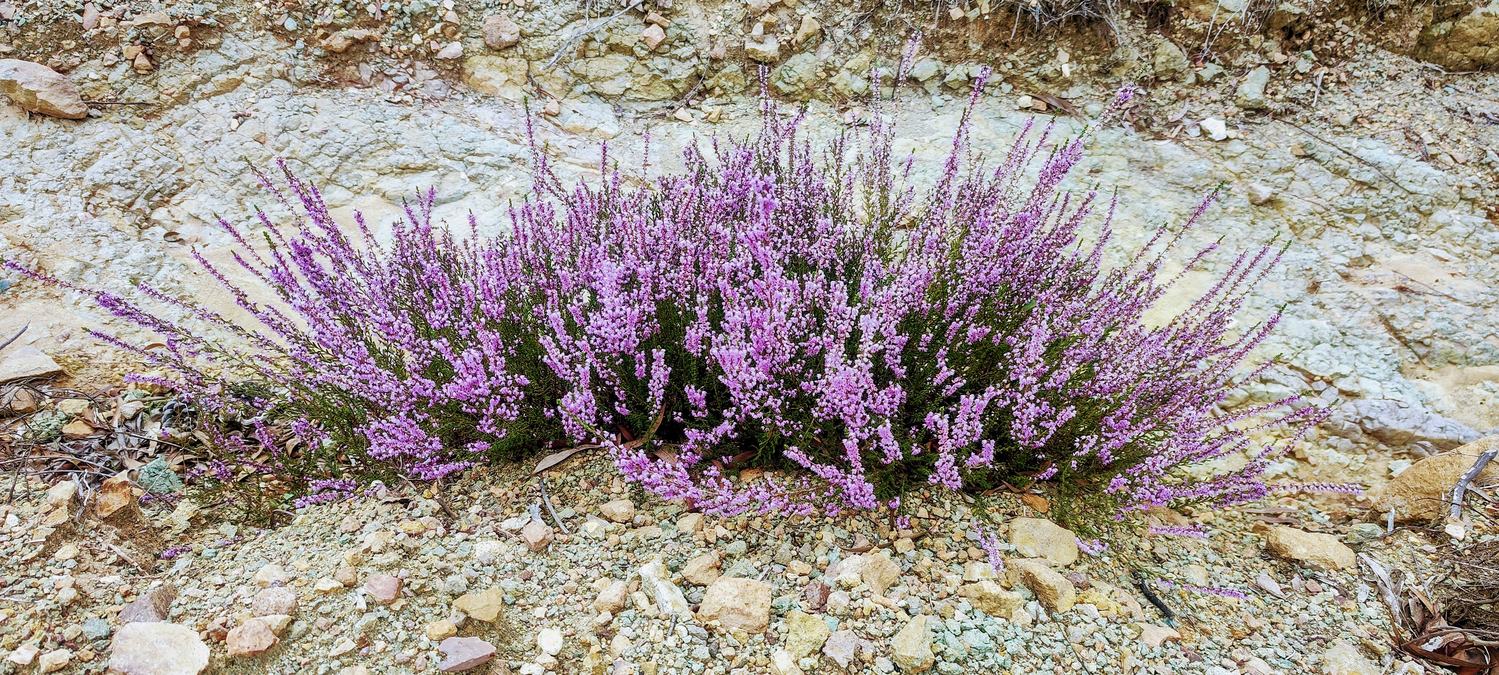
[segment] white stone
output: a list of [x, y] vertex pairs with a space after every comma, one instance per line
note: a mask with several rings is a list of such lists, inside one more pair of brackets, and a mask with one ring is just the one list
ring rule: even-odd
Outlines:
[[118, 627], [111, 643], [108, 662], [110, 671], [119, 675], [195, 675], [203, 671], [208, 665], [210, 650], [202, 641], [196, 631], [182, 625], [160, 622], [135, 622]]
[[1228, 138], [1227, 126], [1224, 120], [1217, 118], [1206, 118], [1200, 122], [1201, 128], [1208, 133], [1209, 137], [1215, 141], [1221, 141]]
[[549, 656], [556, 656], [561, 650], [563, 646], [563, 637], [560, 631], [553, 628], [543, 628], [538, 632], [537, 639], [537, 645], [541, 652]]
[[691, 610], [680, 588], [670, 581], [664, 564], [659, 558], [641, 567], [638, 571], [644, 585], [648, 589], [655, 604], [664, 614], [690, 618]]

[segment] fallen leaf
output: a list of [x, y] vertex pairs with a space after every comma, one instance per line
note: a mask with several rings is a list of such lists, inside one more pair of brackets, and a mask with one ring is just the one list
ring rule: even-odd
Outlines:
[[592, 450], [601, 448], [602, 446], [595, 444], [586, 444], [565, 449], [548, 455], [539, 460], [537, 464], [533, 470], [532, 475], [538, 474], [562, 463], [574, 455], [584, 451]]
[[1048, 499], [1043, 496], [1030, 493], [1024, 493], [1020, 495], [1020, 499], [1023, 503], [1042, 514], [1049, 513], [1050, 503]]

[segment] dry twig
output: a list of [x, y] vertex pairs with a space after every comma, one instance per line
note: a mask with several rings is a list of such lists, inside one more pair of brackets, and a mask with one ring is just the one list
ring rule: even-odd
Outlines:
[[601, 29], [619, 17], [640, 6], [644, 0], [634, 0], [629, 5], [592, 26], [579, 32], [565, 41], [541, 69], [545, 71], [550, 70], [560, 59], [566, 53], [576, 45], [583, 38]]
[[1455, 521], [1461, 519], [1466, 493], [1470, 485], [1494, 458], [1499, 452], [1499, 448], [1494, 448], [1482, 452], [1468, 471], [1464, 473], [1455, 486], [1452, 492], [1452, 496], [1449, 519]]

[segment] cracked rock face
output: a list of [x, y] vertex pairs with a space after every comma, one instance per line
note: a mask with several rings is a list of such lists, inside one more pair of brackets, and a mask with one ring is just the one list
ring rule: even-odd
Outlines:
[[1421, 36], [1422, 56], [1448, 68], [1456, 70], [1475, 70], [1499, 66], [1499, 1], [1492, 1], [1452, 20], [1438, 21], [1427, 27]]

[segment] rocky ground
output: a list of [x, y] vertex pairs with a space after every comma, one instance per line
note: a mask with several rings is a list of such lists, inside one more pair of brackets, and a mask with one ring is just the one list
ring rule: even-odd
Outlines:
[[[1119, 189], [1118, 239], [1137, 242], [1155, 226], [1181, 222], [1205, 192], [1222, 185], [1224, 198], [1194, 239], [1241, 250], [1273, 238], [1290, 243], [1283, 265], [1256, 297], [1258, 316], [1283, 306], [1286, 318], [1261, 355], [1282, 364], [1234, 394], [1236, 405], [1308, 391], [1334, 412], [1298, 454], [1271, 469], [1274, 480], [1352, 482], [1375, 488], [1374, 497], [1292, 497], [1248, 510], [1153, 514], [1162, 523], [1206, 526], [1207, 540], [1124, 531], [1101, 533], [1106, 551], [1078, 555], [1075, 537], [1034, 519], [1039, 501], [932, 502], [906, 533], [870, 521], [711, 521], [628, 493], [600, 458], [579, 458], [546, 476], [556, 519], [542, 507], [537, 480], [518, 467], [476, 473], [434, 495], [403, 485], [356, 502], [309, 507], [277, 530], [236, 525], [220, 504], [160, 497], [150, 481], [194, 461], [192, 452], [139, 439], [159, 430], [160, 401], [118, 390], [118, 377], [136, 365], [82, 333], [94, 327], [146, 339], [71, 296], [0, 275], [0, 340], [26, 329], [0, 356], [0, 463], [14, 470], [18, 440], [46, 436], [46, 452], [77, 459], [0, 476], [0, 555], [0, 671], [101, 670], [116, 657], [123, 672], [163, 672], [130, 660], [166, 640], [177, 663], [229, 672], [419, 672], [480, 661], [494, 672], [992, 672], [1422, 672], [1390, 644], [1392, 621], [1375, 566], [1430, 581], [1456, 543], [1424, 528], [1480, 438], [1499, 428], [1499, 75], [1479, 71], [1499, 64], [1499, 10], [1458, 4], [1186, 3], [1165, 12], [1131, 5], [1114, 24], [1013, 22], [1003, 2], [895, 8], [879, 3], [653, 1], [628, 7], [542, 2], [277, 3], [0, 2], [1, 89], [17, 104], [0, 106], [0, 255], [86, 285], [124, 292], [139, 281], [222, 308], [229, 302], [190, 262], [191, 248], [228, 259], [217, 216], [243, 222], [268, 201], [248, 171], [283, 156], [345, 215], [358, 208], [382, 222], [416, 189], [437, 187], [440, 215], [503, 228], [503, 209], [528, 189], [523, 104], [538, 114], [539, 139], [567, 177], [596, 176], [598, 143], [638, 164], [649, 132], [653, 167], [670, 167], [683, 145], [756, 125], [756, 70], [764, 64], [772, 96], [808, 105], [808, 131], [822, 137], [879, 109], [894, 117], [920, 176], [932, 176], [978, 68], [996, 73], [976, 116], [975, 139], [1002, 148], [1032, 115], [1076, 130], [1126, 81], [1145, 87], [1123, 125], [1098, 133], [1077, 182]], [[908, 35], [926, 34], [909, 77], [892, 100], [871, 101], [873, 75], [889, 76]], [[992, 521], [1010, 560], [995, 578], [970, 528]], [[1138, 588], [1135, 570], [1177, 616], [1175, 628]], [[1478, 516], [1467, 541], [1494, 536]], [[1407, 526], [1382, 528], [1390, 506]], [[33, 388], [45, 376], [74, 390]]]
[[[1401, 529], [1390, 535], [1357, 517], [1365, 509], [1353, 499], [1285, 501], [1241, 512], [1152, 513], [1155, 524], [1202, 527], [1205, 539], [1126, 532], [1108, 538], [1103, 550], [1043, 518], [1044, 499], [927, 500], [904, 531], [868, 520], [712, 519], [630, 493], [605, 458], [582, 456], [537, 478], [522, 467], [480, 471], [438, 491], [379, 490], [363, 500], [304, 508], [288, 526], [267, 530], [221, 522], [188, 501], [144, 505], [108, 484], [83, 501], [74, 484], [19, 478], [0, 525], [0, 553], [13, 563], [0, 577], [0, 643], [9, 669], [146, 672], [306, 672], [375, 673], [455, 671], [483, 663], [481, 672], [557, 673], [1040, 672], [1364, 673], [1428, 671], [1391, 650], [1390, 612], [1355, 555], [1416, 574], [1428, 573], [1438, 550], [1420, 530]], [[998, 574], [976, 541], [975, 523], [999, 523], [1004, 561]], [[1160, 604], [1141, 592], [1142, 579]]]

